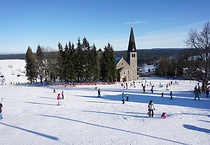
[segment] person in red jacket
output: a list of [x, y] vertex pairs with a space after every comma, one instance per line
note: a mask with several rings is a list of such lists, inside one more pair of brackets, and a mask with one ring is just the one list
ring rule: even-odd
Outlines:
[[57, 97], [58, 104], [56, 105], [60, 105], [60, 98], [61, 100], [60, 92]]

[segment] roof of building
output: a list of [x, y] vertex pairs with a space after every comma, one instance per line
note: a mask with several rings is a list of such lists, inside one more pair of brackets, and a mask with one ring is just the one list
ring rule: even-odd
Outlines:
[[118, 62], [123, 58], [121, 57], [115, 57], [115, 63], [118, 64]]

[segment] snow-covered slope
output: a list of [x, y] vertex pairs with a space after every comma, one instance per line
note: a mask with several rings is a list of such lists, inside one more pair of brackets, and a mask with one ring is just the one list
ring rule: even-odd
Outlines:
[[[171, 80], [163, 79], [146, 78], [146, 92], [142, 93], [141, 83], [145, 83], [145, 80], [140, 80], [136, 82], [136, 87], [130, 86], [126, 89], [119, 84], [111, 85], [97, 85], [101, 90], [101, 98], [97, 98], [97, 91], [94, 86], [90, 85], [84, 86], [52, 86], [40, 87], [17, 85], [0, 85], [0, 95], [3, 106], [3, 118], [0, 122], [0, 144], [3, 145], [92, 145], [181, 145], [209, 145], [210, 139], [210, 103], [209, 98], [206, 98], [204, 93], [201, 94], [201, 101], [194, 100], [193, 88], [198, 82], [186, 80], [178, 80], [176, 85], [174, 79], [172, 84], [167, 91], [165, 86], [171, 82]], [[150, 100], [154, 101], [156, 110], [153, 118], [149, 118], [147, 114], [147, 105]], [[61, 100], [61, 105], [57, 106], [56, 95], [64, 91], [65, 96], [64, 100]], [[129, 96], [129, 100], [122, 104], [121, 99], [122, 91]], [[160, 117], [163, 111], [167, 113], [167, 118], [163, 119]], [[150, 83], [155, 86], [153, 95], [151, 91]], [[173, 91], [173, 100], [170, 100], [169, 91]], [[21, 65], [9, 63], [13, 66], [17, 66], [22, 69]], [[8, 75], [4, 72], [5, 76], [10, 76], [12, 71], [8, 71]], [[159, 87], [160, 82], [164, 87]], [[57, 93], [52, 93], [54, 88]], [[23, 77], [18, 81], [24, 81]], [[163, 91], [164, 97], [160, 96]], [[1, 64], [1, 72], [3, 68]]]

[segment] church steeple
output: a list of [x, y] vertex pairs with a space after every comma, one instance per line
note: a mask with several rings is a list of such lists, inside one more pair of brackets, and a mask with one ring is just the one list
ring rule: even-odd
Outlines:
[[135, 42], [133, 28], [132, 26], [131, 28], [129, 42], [128, 46], [127, 55], [127, 60], [130, 66], [131, 70], [127, 72], [129, 73], [127, 74], [130, 74], [130, 76], [128, 80], [136, 80], [138, 79], [137, 70], [137, 52]]
[[131, 27], [130, 36], [129, 41], [128, 48], [127, 52], [136, 52], [136, 48], [134, 36], [133, 27]]

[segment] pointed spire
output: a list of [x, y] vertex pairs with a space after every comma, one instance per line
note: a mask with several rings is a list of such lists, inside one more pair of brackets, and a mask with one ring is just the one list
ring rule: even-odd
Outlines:
[[131, 27], [130, 36], [129, 40], [128, 49], [127, 51], [130, 52], [136, 52], [136, 48], [134, 36], [133, 27]]

